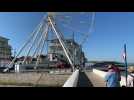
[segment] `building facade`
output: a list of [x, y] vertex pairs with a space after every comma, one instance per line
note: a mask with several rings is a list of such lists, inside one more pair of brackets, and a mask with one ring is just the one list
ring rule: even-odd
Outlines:
[[[64, 39], [65, 44], [69, 51], [72, 58], [72, 63], [73, 61], [74, 65], [82, 65], [80, 64], [84, 63], [85, 57], [83, 50], [82, 52], [82, 47], [77, 43], [71, 39], [66, 39], [65, 41]], [[51, 39], [51, 43], [50, 41], [48, 52], [50, 61], [57, 61], [63, 59], [61, 60], [68, 61], [66, 56], [60, 43], [58, 39], [53, 39], [52, 41]]]
[[8, 43], [8, 40], [10, 39], [5, 38], [0, 36], [0, 67], [2, 67], [9, 63], [11, 60], [11, 47]]

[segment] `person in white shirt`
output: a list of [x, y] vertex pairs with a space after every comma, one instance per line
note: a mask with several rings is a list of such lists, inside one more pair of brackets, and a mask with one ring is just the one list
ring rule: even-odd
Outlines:
[[128, 72], [129, 72], [127, 79], [127, 87], [134, 87], [134, 66], [133, 68], [132, 66], [128, 68]]

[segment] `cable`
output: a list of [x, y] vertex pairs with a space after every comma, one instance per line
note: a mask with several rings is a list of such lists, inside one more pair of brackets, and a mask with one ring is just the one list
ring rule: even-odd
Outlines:
[[[35, 46], [35, 50], [34, 50], [32, 58], [30, 63], [31, 63], [35, 55], [37, 55], [37, 53], [39, 50], [39, 46], [41, 45], [43, 37], [45, 39], [43, 36], [43, 34], [41, 34], [41, 36], [38, 42], [37, 41], [37, 46]], [[45, 28], [46, 28], [45, 31], [47, 31], [47, 28], [46, 27], [48, 27], [46, 24]], [[43, 28], [44, 30], [44, 27]]]
[[50, 17], [52, 16], [48, 16], [48, 18], [53, 29], [56, 34], [56, 35], [60, 42], [62, 46], [66, 56], [67, 56], [68, 59], [70, 64], [71, 64], [73, 70], [74, 72], [74, 66], [71, 60], [70, 59], [70, 58], [67, 52], [66, 51], [65, 46], [64, 48], [63, 42], [60, 37], [54, 26], [54, 25]]
[[[44, 34], [44, 41], [42, 47], [43, 48], [45, 43], [48, 32], [49, 27], [48, 25], [46, 32], [45, 30], [45, 34], [43, 33], [41, 34]], [[42, 49], [40, 49], [40, 53], [38, 54], [37, 61], [35, 67], [36, 68], [38, 64], [38, 60], [40, 56], [40, 54], [42, 51]]]
[[32, 37], [36, 34], [35, 33], [38, 29], [39, 28], [40, 28], [42, 24], [42, 20], [44, 20], [45, 16], [44, 16], [40, 23], [31, 34], [31, 35], [28, 39], [19, 50], [19, 51], [15, 57], [8, 65], [6, 69], [5, 68], [3, 72], [5, 72], [9, 70], [9, 68], [11, 68], [13, 63], [14, 63], [16, 59], [27, 45], [31, 40], [31, 38], [34, 38]]
[[95, 23], [95, 12], [93, 12], [91, 22], [91, 24], [88, 31], [87, 35], [84, 36], [86, 37], [84, 37], [82, 42], [81, 43], [82, 46], [86, 41], [89, 36], [89, 35], [92, 31], [93, 27]]
[[[83, 37], [85, 38], [83, 38], [81, 43], [79, 44], [84, 44], [87, 39], [89, 36], [90, 35], [85, 35], [91, 33], [93, 26], [95, 22], [95, 12], [92, 12], [92, 14], [91, 19], [89, 16], [89, 20], [91, 20], [90, 26], [88, 32], [86, 33], [74, 28], [75, 27], [72, 27], [66, 24], [63, 24], [63, 27], [67, 28], [78, 33], [80, 33], [86, 36]], [[56, 20], [61, 21], [61, 18], [60, 20], [58, 19]], [[84, 14], [84, 12], [81, 13]], [[63, 14], [62, 16], [64, 16]]]
[[[35, 87], [36, 86], [42, 77], [43, 75], [43, 74], [42, 72], [39, 78], [35, 83]], [[45, 39], [43, 42], [42, 48], [40, 54], [42, 53], [45, 43]], [[36, 66], [36, 68], [38, 64], [37, 62]]]
[[[65, 47], [66, 42], [62, 42], [64, 46], [64, 47], [72, 61], [73, 61], [73, 58], [70, 53], [66, 46]], [[63, 35], [62, 37], [61, 34], [58, 30], [58, 33], [60, 33], [59, 36], [60, 36], [62, 41], [66, 40], [63, 38], [62, 39]], [[57, 29], [58, 29], [56, 26], [56, 25], [53, 26]]]
[[27, 54], [24, 59], [22, 63], [23, 65], [26, 60], [28, 56], [31, 51], [31, 50], [33, 47], [35, 43], [38, 38], [39, 32], [41, 31], [43, 24], [42, 24], [38, 31], [36, 33], [35, 37], [33, 37], [33, 39], [31, 40], [33, 40], [31, 45], [28, 50]]
[[[60, 37], [64, 47], [69, 56], [72, 61], [73, 61], [73, 59], [69, 51], [65, 45], [67, 43], [63, 41], [66, 39], [62, 38], [62, 37], [59, 31], [58, 32]], [[55, 29], [59, 29], [55, 26], [57, 25], [54, 25]], [[63, 48], [63, 50], [64, 50], [64, 49]], [[65, 55], [66, 55], [66, 54], [65, 53]]]
[[[42, 53], [46, 39], [49, 31], [49, 24], [48, 27], [46, 31], [44, 32], [45, 34], [44, 35], [44, 39], [41, 51], [40, 50], [40, 55]], [[42, 77], [43, 75], [43, 74], [42, 72], [39, 78], [35, 83], [35, 87], [36, 86]], [[38, 63], [39, 62], [36, 62], [36, 67]]]

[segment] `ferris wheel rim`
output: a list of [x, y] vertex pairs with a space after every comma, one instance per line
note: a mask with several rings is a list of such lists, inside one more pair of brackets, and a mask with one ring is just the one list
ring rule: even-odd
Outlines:
[[[72, 27], [69, 26], [68, 23], [63, 23], [62, 26], [67, 28], [73, 32], [81, 33], [84, 37], [82, 38], [80, 43], [81, 45], [84, 44], [89, 36], [89, 34], [93, 33], [92, 32], [95, 20], [95, 12], [88, 12], [90, 13], [86, 15], [92, 14], [90, 15], [92, 16], [88, 16], [89, 20], [90, 23], [87, 22], [86, 21], [80, 20], [79, 22], [80, 24], [84, 24], [87, 25], [87, 23], [88, 23], [89, 28], [88, 28], [87, 32], [83, 32], [76, 28]], [[83, 14], [88, 13], [86, 12], [61, 12], [63, 13], [59, 12], [57, 12], [53, 14], [55, 18], [57, 15], [60, 19], [61, 16], [62, 19], [59, 20], [59, 19], [55, 19], [62, 22], [63, 21], [67, 20], [67, 21], [71, 19], [72, 21], [71, 16], [65, 14], [73, 14], [71, 13], [75, 14], [74, 13], [80, 14], [78, 13]], [[90, 17], [92, 18], [89, 18]]]

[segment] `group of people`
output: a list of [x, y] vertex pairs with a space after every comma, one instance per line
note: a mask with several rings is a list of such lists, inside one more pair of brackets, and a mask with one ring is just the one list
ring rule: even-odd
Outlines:
[[[113, 64], [112, 64], [108, 66], [108, 71], [104, 79], [105, 79], [106, 83], [106, 86], [109, 87], [120, 87], [121, 76], [120, 69], [116, 66]], [[127, 87], [133, 87], [134, 85], [134, 67], [129, 67], [128, 70], [127, 85]]]

